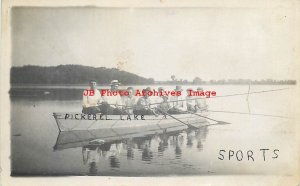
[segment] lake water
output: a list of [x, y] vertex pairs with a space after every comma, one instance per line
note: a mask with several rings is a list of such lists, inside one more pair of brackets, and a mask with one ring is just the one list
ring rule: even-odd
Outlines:
[[[236, 174], [288, 174], [295, 168], [296, 146], [295, 130], [296, 126], [294, 119], [296, 106], [293, 100], [296, 91], [294, 86], [251, 86], [251, 92], [275, 89], [288, 87], [290, 89], [249, 95], [247, 102], [247, 95], [207, 99], [210, 111], [209, 118], [231, 123], [227, 125], [214, 125], [212, 121], [207, 121], [213, 125], [203, 127], [196, 129], [180, 129], [173, 131], [142, 131], [138, 133], [122, 136], [115, 135], [113, 140], [108, 141], [102, 140], [103, 135], [113, 131], [84, 131], [77, 133], [66, 133], [60, 134], [52, 114], [54, 112], [81, 112], [81, 100], [77, 99], [82, 95], [71, 97], [74, 93], [72, 89], [63, 92], [64, 96], [59, 97], [51, 95], [60, 91], [49, 86], [43, 96], [37, 95], [33, 96], [35, 88], [20, 87], [18, 91], [27, 89], [23, 95], [11, 96], [11, 163], [12, 175], [16, 176], [33, 175], [92, 175], [115, 176], [158, 176], [181, 175], [213, 175]], [[215, 90], [219, 96], [243, 93], [248, 93], [248, 86], [203, 86], [204, 90]], [[93, 139], [101, 140], [98, 145], [93, 145], [86, 142]], [[252, 113], [252, 115], [247, 114], [227, 113], [215, 111], [224, 111], [248, 113]], [[252, 159], [247, 157], [247, 153], [250, 149], [253, 154]], [[222, 152], [224, 159], [220, 160], [219, 150], [226, 150]], [[229, 161], [229, 150], [235, 151], [233, 155]], [[261, 149], [270, 149], [265, 151], [265, 161]], [[236, 155], [237, 150], [239, 160], [243, 154], [242, 160], [238, 161]], [[173, 90], [172, 86], [165, 86], [169, 90]], [[273, 115], [271, 116], [254, 115], [255, 114]]]

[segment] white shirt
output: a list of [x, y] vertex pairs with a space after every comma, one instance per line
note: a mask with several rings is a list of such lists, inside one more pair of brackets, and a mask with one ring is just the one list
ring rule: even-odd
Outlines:
[[196, 102], [197, 107], [202, 109], [207, 107], [206, 98], [201, 98], [199, 99], [195, 99], [195, 104]]
[[170, 96], [170, 103], [171, 107], [177, 108], [178, 109], [182, 111], [186, 111], [187, 109], [185, 98], [181, 95], [182, 96]]
[[137, 102], [137, 98], [134, 96], [130, 97], [126, 96], [125, 98], [124, 96], [123, 102], [123, 106], [126, 107], [133, 107]]
[[106, 101], [110, 106], [114, 108], [118, 108], [121, 109], [122, 107], [122, 100], [120, 95], [118, 94], [115, 96], [103, 96], [104, 101]]
[[152, 103], [154, 107], [156, 107], [161, 103], [163, 102], [163, 98], [160, 96], [152, 96], [151, 103], [151, 105]]
[[[86, 107], [91, 107], [98, 106], [98, 102], [99, 103], [103, 100], [102, 98], [99, 90], [95, 89], [94, 90], [86, 89], [83, 93], [83, 99], [82, 106], [88, 108]], [[94, 93], [94, 95], [93, 95], [91, 91], [95, 92]]]
[[137, 106], [136, 109], [139, 110], [152, 108], [150, 107], [151, 105], [151, 101], [148, 96], [147, 98], [144, 97], [140, 97], [137, 102]]
[[187, 105], [190, 105], [194, 108], [196, 104], [196, 100], [195, 97], [191, 96], [186, 96], [186, 101]]
[[123, 103], [123, 107], [126, 108], [126, 111], [132, 114], [133, 113], [133, 109], [135, 109], [134, 107], [136, 104], [137, 100], [135, 96], [130, 97], [126, 96], [125, 98], [124, 96]]

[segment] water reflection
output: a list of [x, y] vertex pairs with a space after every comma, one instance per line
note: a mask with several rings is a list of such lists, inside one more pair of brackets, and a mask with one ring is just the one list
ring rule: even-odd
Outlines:
[[180, 159], [181, 158], [182, 150], [181, 148], [183, 140], [183, 136], [181, 135], [179, 135], [175, 137], [175, 153], [176, 159]]
[[110, 148], [111, 144], [107, 143], [106, 144], [98, 145], [96, 144], [83, 146], [82, 149], [83, 164], [85, 165], [88, 164], [89, 168], [89, 175], [97, 175], [98, 170], [97, 167], [97, 163], [99, 162], [101, 155], [102, 157], [104, 153], [102, 152], [106, 152], [110, 150]]
[[134, 150], [135, 146], [134, 141], [131, 140], [133, 139], [128, 139], [126, 142], [125, 140], [126, 144], [124, 143], [125, 148], [126, 146], [127, 154], [127, 160], [133, 160], [134, 158]]
[[110, 161], [110, 164], [111, 168], [119, 168], [120, 166], [120, 162], [117, 156], [113, 155], [109, 157]]
[[195, 131], [191, 130], [188, 130], [187, 133], [187, 144], [186, 142], [187, 147], [191, 148], [192, 146], [193, 148], [193, 142], [195, 135]]
[[208, 133], [208, 127], [204, 127], [200, 130], [195, 131], [195, 138], [197, 142], [197, 147], [198, 151], [202, 151], [203, 149], [203, 142], [205, 142], [206, 137]]
[[138, 133], [119, 135], [109, 130], [78, 131], [62, 132], [58, 135], [57, 141], [54, 147], [55, 151], [68, 149], [71, 148], [82, 148], [82, 157], [83, 165], [87, 166], [89, 175], [99, 175], [101, 171], [101, 165], [106, 161], [112, 170], [121, 168], [122, 164], [126, 164], [126, 161], [142, 162], [149, 164], [166, 161], [174, 158], [180, 160], [186, 151], [184, 149], [195, 149], [199, 152], [203, 150], [205, 139], [208, 133], [208, 126], [202, 127], [196, 130], [188, 129], [174, 130], [170, 129], [164, 130], [160, 130], [146, 131]]

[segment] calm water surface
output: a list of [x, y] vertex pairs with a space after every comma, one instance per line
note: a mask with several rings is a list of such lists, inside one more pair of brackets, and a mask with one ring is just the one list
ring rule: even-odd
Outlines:
[[[296, 155], [295, 138], [294, 132], [295, 124], [293, 119], [294, 113], [293, 108], [295, 108], [292, 97], [295, 91], [293, 86], [289, 90], [250, 95], [247, 103], [246, 96], [239, 96], [208, 99], [209, 109], [216, 111], [228, 111], [264, 114], [289, 117], [288, 118], [216, 112], [211, 112], [209, 117], [218, 120], [229, 122], [229, 125], [213, 125], [215, 123], [208, 120], [212, 125], [203, 127], [196, 130], [184, 128], [175, 130], [159, 131], [142, 131], [138, 133], [120, 136], [112, 131], [88, 131], [59, 133], [52, 112], [81, 112], [81, 100], [45, 100], [29, 97], [11, 97], [11, 145], [12, 175], [94, 175], [117, 176], [151, 176], [184, 175], [251, 174], [267, 174], [288, 173], [294, 168], [293, 161]], [[238, 93], [244, 93], [248, 91], [248, 86], [205, 86], [204, 90], [214, 90], [219, 95], [226, 95]], [[252, 86], [250, 91], [258, 91], [282, 88], [287, 86]], [[238, 161], [235, 156], [229, 160], [228, 155], [229, 150], [237, 151], [241, 150], [243, 154], [243, 161]], [[247, 159], [247, 150], [253, 151], [254, 162]], [[218, 159], [220, 150], [226, 150], [223, 160]], [[278, 158], [272, 158], [274, 149], [279, 149]], [[265, 162], [260, 149], [271, 149], [266, 152]], [[105, 138], [102, 136], [110, 134], [111, 138]], [[172, 86], [166, 89], [172, 90]]]

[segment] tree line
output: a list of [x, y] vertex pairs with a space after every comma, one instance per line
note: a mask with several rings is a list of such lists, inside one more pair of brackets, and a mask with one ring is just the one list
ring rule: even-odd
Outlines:
[[155, 83], [153, 78], [145, 78], [129, 72], [119, 70], [115, 68], [111, 68], [99, 67], [98, 68], [86, 66], [78, 65], [66, 65], [52, 66], [48, 67], [40, 66], [27, 65], [20, 67], [11, 67], [10, 77], [11, 84], [86, 84], [92, 79], [96, 80], [100, 84], [109, 84], [112, 80], [116, 79], [120, 81], [123, 85], [134, 84], [138, 85], [151, 84]]
[[209, 80], [205, 81], [198, 77], [196, 77], [191, 81], [189, 81], [185, 79], [180, 78], [180, 79], [175, 77], [175, 75], [171, 75], [171, 80], [167, 81], [157, 81], [156, 84], [172, 84], [191, 85], [220, 85], [225, 84], [234, 85], [253, 84], [260, 85], [258, 84], [265, 85], [294, 85], [296, 84], [296, 80], [284, 80], [264, 79], [259, 80], [243, 79], [229, 79], [213, 80]]
[[86, 66], [80, 65], [70, 65], [48, 66], [49, 67], [41, 66], [28, 65], [20, 67], [12, 67], [10, 76], [11, 84], [49, 84], [47, 85], [56, 84], [86, 84], [92, 79], [96, 80], [99, 84], [106, 85], [110, 83], [113, 79], [117, 79], [124, 85], [130, 85], [171, 84], [175, 84], [188, 85], [192, 84], [196, 85], [215, 84], [219, 85], [224, 84], [269, 84], [274, 85], [278, 84], [295, 85], [297, 80], [282, 80], [264, 79], [260, 80], [240, 79], [232, 79], [210, 80], [205, 81], [198, 77], [196, 77], [191, 81], [184, 79], [179, 79], [173, 75], [171, 76], [171, 80], [167, 81], [156, 81], [152, 78], [145, 78], [129, 72], [121, 71], [117, 68], [95, 67]]

